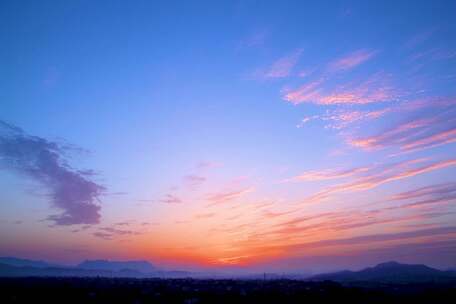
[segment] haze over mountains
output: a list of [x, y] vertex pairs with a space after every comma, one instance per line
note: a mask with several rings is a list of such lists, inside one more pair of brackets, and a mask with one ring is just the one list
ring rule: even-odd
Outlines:
[[150, 263], [146, 261], [118, 261], [96, 260], [87, 260], [77, 265], [78, 268], [92, 270], [99, 270], [118, 271], [127, 270], [125, 269], [137, 271], [145, 273], [149, 273], [158, 271], [159, 270]]
[[87, 260], [75, 266], [71, 266], [55, 265], [41, 261], [37, 261], [7, 257], [0, 257], [0, 276], [7, 277], [40, 276], [44, 276], [48, 277], [52, 276], [79, 277], [128, 277], [135, 278], [158, 277], [188, 277], [196, 274], [184, 271], [167, 271], [156, 268], [150, 263], [146, 261], [119, 261], [97, 260]]
[[[169, 271], [160, 269], [146, 261], [119, 261], [97, 260], [87, 260], [73, 267], [55, 265], [42, 261], [37, 261], [8, 257], [0, 257], [0, 277], [19, 277], [34, 276], [57, 277], [61, 276], [68, 277], [120, 277], [143, 278], [151, 278], [208, 277], [234, 277], [242, 279], [262, 279], [264, 274], [238, 275], [231, 275], [220, 273], [201, 273], [182, 271]], [[342, 283], [367, 282], [388, 283], [408, 283], [456, 281], [456, 270], [439, 270], [420, 264], [416, 265], [404, 264], [392, 261], [357, 271], [348, 270], [311, 276], [304, 274], [300, 275], [294, 274], [267, 274], [268, 279], [288, 278], [293, 279], [302, 279], [316, 281], [334, 281]]]

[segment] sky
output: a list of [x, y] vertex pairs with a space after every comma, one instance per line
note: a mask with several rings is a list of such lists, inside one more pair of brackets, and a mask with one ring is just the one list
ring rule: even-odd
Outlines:
[[143, 260], [172, 269], [299, 272], [355, 269], [390, 260], [448, 268], [456, 265], [456, 1], [63, 1], [0, 1], [0, 255], [39, 259], [72, 265], [86, 259]]

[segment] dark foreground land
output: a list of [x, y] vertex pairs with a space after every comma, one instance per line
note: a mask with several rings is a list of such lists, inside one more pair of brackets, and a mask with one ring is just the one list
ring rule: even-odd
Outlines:
[[393, 285], [383, 284], [362, 284], [347, 286], [328, 281], [320, 282], [311, 282], [291, 280], [273, 280], [269, 281], [255, 280], [210, 280], [188, 279], [153, 279], [97, 278], [0, 278], [0, 303], [456, 303], [456, 284], [436, 284], [430, 283]]

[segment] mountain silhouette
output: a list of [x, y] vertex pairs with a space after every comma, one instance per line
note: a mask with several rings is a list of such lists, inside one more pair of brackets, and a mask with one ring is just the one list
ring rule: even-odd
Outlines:
[[160, 270], [147, 261], [119, 261], [97, 260], [87, 260], [74, 267], [54, 265], [45, 262], [13, 258], [7, 258], [0, 258], [0, 277], [108, 277], [131, 278], [179, 278], [206, 275], [203, 273], [194, 273], [185, 271], [173, 270]]
[[8, 265], [21, 267], [25, 266], [41, 268], [44, 268], [56, 266], [58, 265], [48, 263], [43, 261], [32, 260], [24, 259], [13, 257], [0, 257], [0, 263], [2, 264], [6, 264]]
[[[207, 278], [223, 276], [221, 273], [201, 273], [173, 270], [160, 270], [147, 261], [119, 261], [97, 260], [87, 260], [74, 267], [56, 266], [45, 262], [12, 258], [0, 258], [0, 277], [108, 277], [131, 278], [169, 278], [202, 277]], [[345, 271], [316, 275], [307, 279], [313, 281], [333, 281], [341, 283], [372, 282], [370, 283], [417, 283], [440, 282], [456, 282], [456, 272], [451, 270], [445, 271], [438, 270], [424, 265], [419, 265], [401, 264], [393, 261], [384, 263], [358, 271]], [[241, 278], [248, 279], [263, 278], [264, 274], [260, 276], [246, 275], [242, 276], [230, 275], [233, 278]], [[284, 275], [279, 276], [272, 274], [268, 274], [268, 279], [273, 279], [284, 278]], [[299, 276], [285, 277], [301, 280], [306, 278]]]
[[150, 263], [146, 261], [120, 261], [98, 260], [86, 260], [78, 265], [77, 267], [82, 269], [93, 270], [97, 270], [116, 271], [131, 270], [146, 273], [156, 272], [158, 269], [156, 268]]
[[451, 271], [443, 271], [432, 268], [425, 265], [417, 264], [402, 264], [394, 261], [390, 261], [358, 271], [348, 271], [348, 270], [337, 272], [317, 275], [310, 278], [313, 280], [328, 280], [340, 282], [347, 282], [366, 281], [392, 283], [407, 283], [430, 282], [456, 280], [456, 273]]

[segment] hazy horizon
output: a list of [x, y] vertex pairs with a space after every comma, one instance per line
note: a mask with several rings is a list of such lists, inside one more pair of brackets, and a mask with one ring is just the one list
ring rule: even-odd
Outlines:
[[321, 272], [345, 269], [359, 269], [387, 261], [428, 265], [442, 270], [456, 266], [456, 44], [455, 1], [180, 1], [0, 1], [0, 255], [73, 265], [84, 260], [144, 260], [170, 269], [195, 271], [230, 270], [242, 272]]

